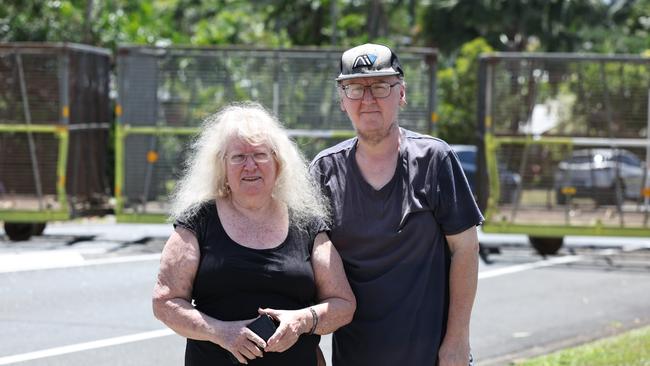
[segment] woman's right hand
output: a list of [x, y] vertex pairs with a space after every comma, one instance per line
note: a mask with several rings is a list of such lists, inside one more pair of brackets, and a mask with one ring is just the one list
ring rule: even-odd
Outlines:
[[259, 357], [263, 357], [263, 350], [266, 346], [266, 342], [248, 328], [246, 326], [256, 319], [250, 319], [248, 320], [238, 321], [222, 322], [219, 332], [218, 339], [216, 343], [228, 351], [242, 364], [247, 364], [247, 361]]

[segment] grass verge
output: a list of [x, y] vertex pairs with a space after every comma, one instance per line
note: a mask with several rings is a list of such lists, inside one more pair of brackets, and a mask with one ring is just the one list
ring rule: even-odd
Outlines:
[[634, 330], [612, 337], [603, 339], [580, 346], [559, 351], [548, 355], [542, 356], [527, 360], [514, 362], [514, 365], [521, 366], [650, 366], [650, 326]]

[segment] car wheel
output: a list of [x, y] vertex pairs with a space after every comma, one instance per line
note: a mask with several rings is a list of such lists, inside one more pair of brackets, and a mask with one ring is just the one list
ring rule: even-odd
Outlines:
[[[595, 198], [597, 205], [617, 205], [617, 193], [616, 188], [617, 186], [615, 182], [608, 188], [603, 189], [597, 192]], [[625, 187], [623, 181], [619, 179], [619, 185], [621, 192], [621, 198], [624, 202], [625, 198]], [[620, 203], [623, 204], [623, 202]]]
[[44, 222], [40, 222], [36, 223], [33, 223], [33, 235], [38, 236], [42, 235], [46, 227], [46, 223]]
[[541, 255], [553, 255], [557, 253], [563, 244], [563, 237], [529, 237], [530, 242], [534, 249]]
[[32, 236], [34, 227], [32, 223], [20, 223], [4, 222], [4, 228], [5, 232], [11, 241], [23, 241], [28, 240]]

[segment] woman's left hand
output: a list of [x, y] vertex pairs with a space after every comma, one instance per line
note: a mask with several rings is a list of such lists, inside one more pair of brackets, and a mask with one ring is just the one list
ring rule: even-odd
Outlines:
[[296, 343], [300, 335], [310, 330], [310, 325], [307, 319], [311, 320], [311, 314], [307, 309], [293, 310], [278, 310], [266, 308], [257, 310], [261, 314], [267, 314], [276, 320], [280, 323], [275, 332], [267, 342], [267, 347], [263, 350], [266, 352], [284, 352]]

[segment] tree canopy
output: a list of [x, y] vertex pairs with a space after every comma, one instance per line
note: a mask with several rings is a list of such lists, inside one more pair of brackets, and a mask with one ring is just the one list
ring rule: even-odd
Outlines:
[[114, 49], [121, 43], [152, 45], [247, 45], [277, 47], [301, 45], [345, 47], [370, 41], [393, 46], [435, 47], [440, 50], [438, 73], [439, 87], [439, 134], [456, 143], [473, 130], [476, 104], [476, 59], [480, 53], [493, 50], [502, 51], [642, 53], [650, 54], [650, 0], [366, 0], [262, 0], [254, 1], [232, 0], [159, 0], [154, 1], [122, 0], [3, 0], [0, 6], [0, 42], [32, 41], [47, 42], [78, 42]]
[[149, 1], [127, 0], [4, 0], [0, 8], [0, 41], [60, 41], [81, 42], [111, 48], [118, 43], [157, 44], [230, 44], [280, 46], [303, 45], [333, 45], [346, 46], [367, 41], [381, 41], [393, 46], [427, 46], [439, 48], [444, 54], [453, 54], [465, 43], [479, 37], [486, 39], [489, 45], [496, 50], [521, 51], [585, 51], [638, 53], [650, 48], [650, 0], [446, 0], [426, 1], [404, 0], [261, 0], [257, 1], [225, 0], [163, 0]]

